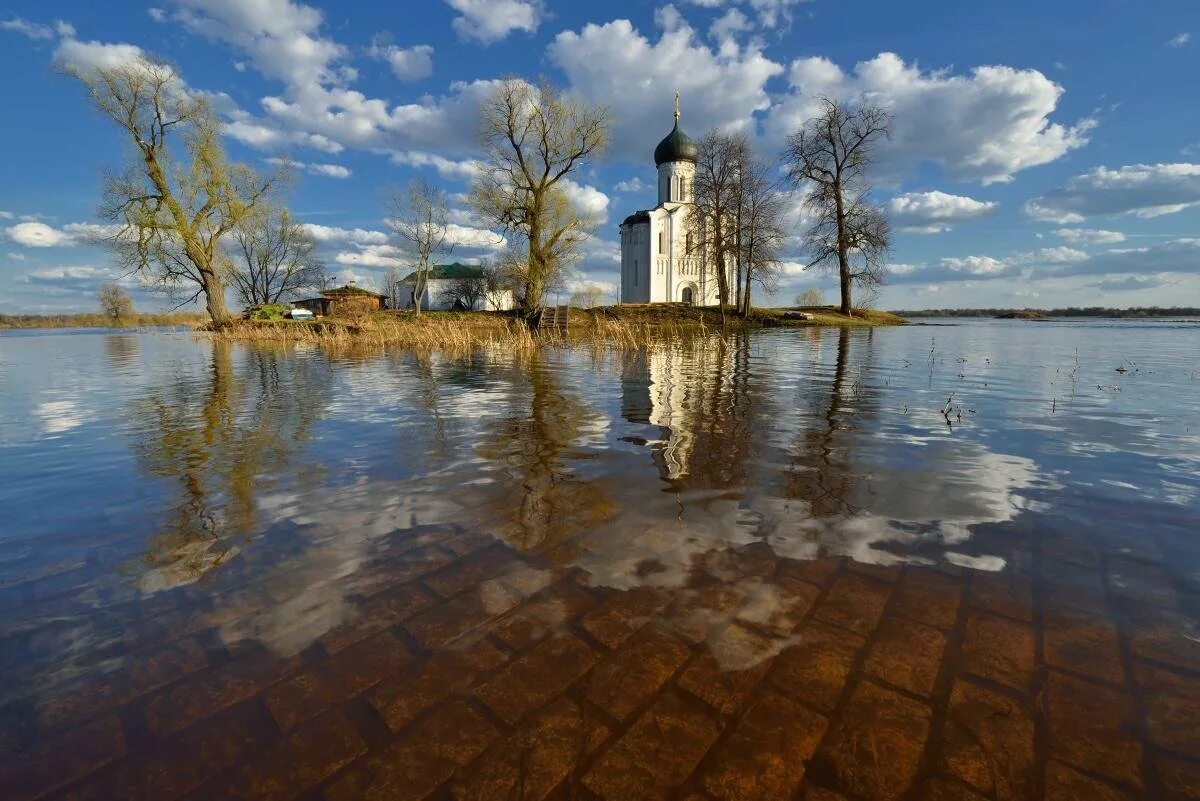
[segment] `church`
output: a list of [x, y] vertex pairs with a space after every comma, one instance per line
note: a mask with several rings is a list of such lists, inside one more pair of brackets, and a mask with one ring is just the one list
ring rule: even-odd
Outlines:
[[719, 297], [717, 275], [700, 247], [693, 247], [692, 236], [688, 231], [688, 219], [693, 207], [693, 188], [698, 150], [696, 145], [679, 127], [679, 98], [676, 92], [674, 129], [655, 147], [654, 156], [658, 176], [657, 187], [658, 201], [655, 207], [637, 212], [627, 217], [620, 226], [621, 246], [621, 303], [648, 303], [679, 302], [694, 305], [717, 305]]

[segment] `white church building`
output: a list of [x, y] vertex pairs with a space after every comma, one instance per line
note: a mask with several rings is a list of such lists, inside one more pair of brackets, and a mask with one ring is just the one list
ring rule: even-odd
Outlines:
[[694, 247], [687, 223], [688, 216], [692, 211], [693, 187], [698, 149], [694, 142], [679, 129], [679, 102], [677, 93], [674, 128], [655, 148], [654, 155], [658, 176], [658, 204], [651, 209], [638, 211], [626, 218], [620, 226], [621, 246], [621, 303], [681, 302], [696, 305], [717, 305], [719, 296], [716, 272], [700, 248]]

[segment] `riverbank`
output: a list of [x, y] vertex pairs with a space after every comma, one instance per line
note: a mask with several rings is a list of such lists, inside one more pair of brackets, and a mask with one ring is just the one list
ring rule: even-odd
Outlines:
[[352, 318], [324, 318], [314, 321], [237, 321], [219, 326], [207, 325], [200, 328], [220, 338], [238, 341], [296, 341], [338, 345], [397, 346], [450, 350], [461, 350], [500, 344], [515, 348], [536, 347], [544, 344], [587, 345], [630, 350], [659, 342], [758, 328], [833, 326], [868, 327], [905, 324], [904, 318], [885, 312], [864, 310], [849, 318], [830, 307], [803, 309], [754, 309], [746, 320], [728, 311], [723, 322], [719, 309], [663, 304], [659, 305], [598, 307], [591, 309], [572, 309], [567, 330], [545, 327], [533, 332], [511, 313], [489, 312], [384, 312]]
[[139, 314], [116, 321], [106, 315], [95, 313], [52, 315], [16, 315], [0, 314], [0, 330], [31, 329], [81, 328], [132, 328], [156, 326], [179, 326], [196, 327], [204, 324], [207, 320], [207, 316], [200, 313], [180, 313], [157, 313]]

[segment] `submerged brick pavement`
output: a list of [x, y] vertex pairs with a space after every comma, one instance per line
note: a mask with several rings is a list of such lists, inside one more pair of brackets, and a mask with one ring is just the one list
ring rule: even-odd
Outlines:
[[[486, 537], [430, 532], [385, 554], [352, 578], [352, 616], [287, 657], [248, 637], [227, 644], [221, 633], [232, 625], [250, 626], [273, 605], [271, 588], [254, 584], [199, 604], [191, 590], [106, 610], [120, 636], [86, 644], [72, 671], [54, 670], [54, 618], [2, 632], [11, 671], [0, 693], [0, 795], [7, 799], [457, 799], [604, 799], [883, 801], [895, 799], [1200, 799], [1200, 645], [1190, 624], [1196, 598], [1163, 577], [1158, 554], [1096, 549], [1060, 537], [1009, 550], [1005, 571], [989, 573], [948, 566], [879, 568], [843, 559], [779, 559], [762, 543], [708, 556], [684, 587], [641, 586], [624, 591], [592, 586], [587, 573], [514, 551]], [[52, 613], [58, 593], [70, 590], [69, 568], [60, 576], [38, 576], [3, 597]]]

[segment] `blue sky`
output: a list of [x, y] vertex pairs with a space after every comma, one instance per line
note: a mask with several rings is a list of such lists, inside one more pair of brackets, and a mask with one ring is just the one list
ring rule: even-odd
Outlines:
[[[890, 210], [896, 230], [893, 276], [878, 302], [883, 307], [1126, 305], [1200, 305], [1200, 4], [1192, 0], [986, 3], [747, 0], [582, 3], [563, 0], [469, 0], [317, 3], [294, 0], [162, 0], [155, 2], [69, 2], [10, 2], [0, 9], [0, 154], [0, 312], [91, 310], [97, 284], [118, 274], [105, 252], [83, 241], [96, 216], [101, 171], [121, 164], [125, 145], [115, 128], [85, 105], [79, 85], [57, 73], [56, 65], [110, 63], [148, 52], [171, 59], [191, 88], [209, 93], [223, 118], [231, 155], [266, 171], [282, 156], [305, 165], [288, 203], [318, 238], [331, 275], [374, 285], [390, 263], [407, 264], [383, 225], [385, 191], [421, 175], [442, 183], [455, 203], [455, 259], [485, 259], [501, 238], [469, 212], [462, 200], [475, 165], [474, 108], [497, 78], [542, 76], [612, 111], [612, 143], [606, 154], [574, 179], [571, 196], [596, 226], [575, 282], [616, 289], [619, 221], [654, 203], [653, 145], [670, 129], [673, 94], [682, 92], [683, 129], [696, 136], [713, 127], [745, 131], [763, 157], [773, 157], [819, 96], [870, 96], [892, 109], [894, 136], [879, 152], [876, 198]], [[804, 270], [796, 252], [774, 303], [789, 303], [798, 290], [817, 285], [833, 296], [833, 281]], [[167, 305], [126, 277], [143, 309]]]

